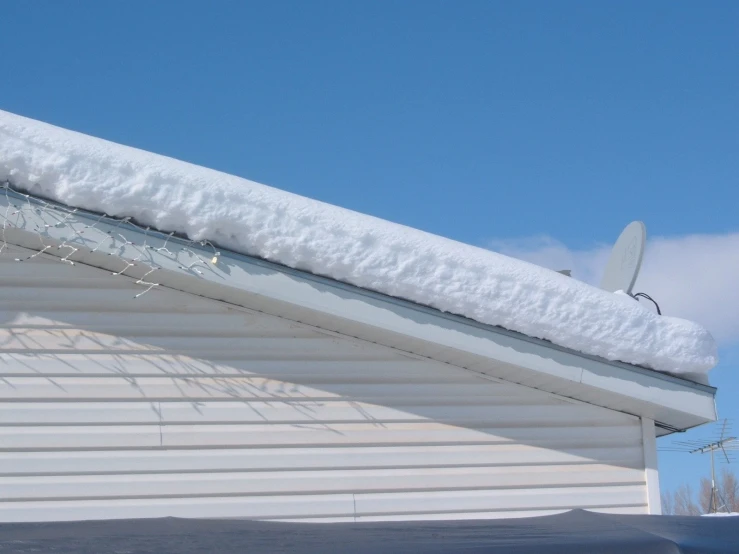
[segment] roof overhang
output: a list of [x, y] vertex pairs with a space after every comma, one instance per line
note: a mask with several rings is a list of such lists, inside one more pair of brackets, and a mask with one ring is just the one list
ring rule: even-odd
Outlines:
[[496, 378], [592, 404], [654, 420], [660, 434], [684, 430], [716, 419], [715, 387], [624, 363], [613, 362], [565, 349], [551, 343], [409, 302], [248, 256], [222, 250], [214, 264], [215, 247], [136, 226], [133, 222], [116, 220], [44, 201], [8, 190], [0, 198], [0, 219], [4, 242], [103, 269], [135, 279], [186, 292], [267, 313], [447, 363]]

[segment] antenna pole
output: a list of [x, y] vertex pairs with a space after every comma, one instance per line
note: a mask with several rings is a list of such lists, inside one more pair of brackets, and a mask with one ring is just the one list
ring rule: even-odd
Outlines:
[[710, 509], [710, 513], [717, 513], [717, 506], [716, 497], [717, 493], [715, 481], [714, 453], [715, 449], [711, 448], [710, 452], [711, 456], [711, 486]]

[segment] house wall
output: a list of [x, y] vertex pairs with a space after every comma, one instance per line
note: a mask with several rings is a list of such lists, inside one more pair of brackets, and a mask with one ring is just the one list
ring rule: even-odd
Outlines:
[[174, 516], [367, 521], [401, 519], [484, 518], [536, 515], [573, 508], [644, 514], [648, 509], [642, 424], [638, 418], [509, 383], [498, 382], [470, 371], [260, 313], [246, 311], [184, 293], [156, 288], [135, 299], [143, 289], [124, 277], [42, 256], [18, 263], [30, 253], [7, 246], [0, 255], [0, 521], [33, 521]]

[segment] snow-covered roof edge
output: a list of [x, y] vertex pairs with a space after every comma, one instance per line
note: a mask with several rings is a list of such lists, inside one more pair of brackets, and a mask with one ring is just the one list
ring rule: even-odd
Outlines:
[[196, 240], [206, 239], [232, 250], [292, 267], [515, 331], [588, 354], [672, 373], [705, 373], [718, 362], [715, 341], [705, 329], [692, 322], [654, 314], [627, 296], [611, 294], [560, 274], [503, 255], [303, 197], [195, 165], [105, 141], [0, 111], [0, 180], [8, 179], [14, 186], [68, 205], [122, 217], [128, 216], [162, 231], [176, 231]]
[[[207, 241], [196, 241], [138, 226], [132, 219], [117, 219], [55, 203], [7, 188], [0, 196], [0, 220], [8, 215], [8, 225], [2, 227], [1, 254], [29, 264], [37, 256], [99, 268], [113, 279], [132, 279], [140, 291], [130, 301], [147, 303], [146, 297], [158, 287], [177, 290], [251, 311], [265, 313], [363, 342], [392, 348], [411, 355], [459, 367], [460, 371], [486, 375], [494, 381], [512, 382], [570, 399], [653, 420], [658, 435], [684, 430], [716, 420], [715, 388], [707, 384], [706, 374], [674, 375], [585, 354], [542, 340], [408, 301], [212, 245]], [[28, 250], [24, 254], [12, 247]]]

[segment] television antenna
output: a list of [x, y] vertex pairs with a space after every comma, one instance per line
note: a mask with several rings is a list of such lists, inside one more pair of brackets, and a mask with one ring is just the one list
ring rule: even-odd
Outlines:
[[715, 453], [720, 452], [720, 460], [724, 461], [728, 464], [735, 460], [734, 455], [734, 451], [739, 450], [739, 442], [735, 436], [728, 436], [731, 431], [731, 423], [728, 419], [724, 419], [720, 426], [720, 432], [713, 437], [706, 440], [686, 440], [674, 441], [670, 447], [659, 449], [665, 451], [686, 452], [692, 454], [704, 454], [709, 453], [711, 462], [711, 490], [709, 508], [709, 513], [716, 513], [722, 508], [728, 512], [725, 499], [721, 499], [719, 491], [716, 484], [715, 471]]
[[613, 247], [600, 284], [601, 289], [611, 292], [621, 291], [631, 295], [635, 283], [641, 267], [646, 243], [646, 225], [640, 221], [633, 221], [624, 228]]

